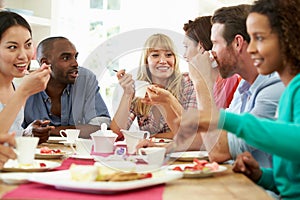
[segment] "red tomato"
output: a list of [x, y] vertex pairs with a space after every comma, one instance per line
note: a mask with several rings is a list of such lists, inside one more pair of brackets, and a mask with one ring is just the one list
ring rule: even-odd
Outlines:
[[40, 167], [46, 167], [46, 164], [44, 163], [40, 163]]
[[197, 170], [201, 170], [205, 167], [202, 165], [196, 165], [192, 168], [197, 171]]
[[40, 149], [40, 153], [50, 153], [53, 151], [47, 147], [43, 147]]
[[183, 171], [180, 166], [177, 166], [173, 168], [173, 170], [178, 171]]
[[184, 171], [194, 171], [194, 166], [185, 166], [184, 169]]
[[165, 142], [164, 139], [160, 139], [159, 142], [160, 143], [164, 143]]
[[209, 162], [206, 160], [200, 160], [196, 158], [194, 158], [193, 161], [194, 164], [198, 165], [202, 165], [203, 166]]
[[57, 149], [52, 151], [55, 153], [61, 153], [61, 150], [59, 149]]
[[145, 178], [152, 178], [152, 173], [146, 173], [145, 176]]

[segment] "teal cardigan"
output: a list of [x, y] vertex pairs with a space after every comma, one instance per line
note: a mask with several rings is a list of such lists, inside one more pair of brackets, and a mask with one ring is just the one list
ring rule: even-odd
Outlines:
[[298, 74], [289, 84], [282, 95], [279, 103], [278, 112], [278, 119], [274, 121], [255, 117], [248, 113], [240, 115], [221, 110], [220, 115], [220, 119], [218, 124], [218, 128], [229, 131], [244, 139], [247, 143], [256, 147], [266, 152], [273, 154], [273, 169], [266, 169], [262, 168], [263, 173], [258, 183], [260, 185], [266, 189], [279, 193], [282, 198], [287, 199], [300, 199], [300, 118], [300, 74]]

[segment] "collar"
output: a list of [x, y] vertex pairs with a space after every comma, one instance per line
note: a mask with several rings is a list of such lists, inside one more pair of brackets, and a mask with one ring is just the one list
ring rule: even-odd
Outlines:
[[[63, 94], [67, 94], [69, 96], [71, 92], [71, 90], [73, 86], [73, 84], [68, 84], [65, 89], [64, 89], [62, 94], [65, 95]], [[43, 101], [46, 102], [50, 100], [50, 98], [46, 92], [44, 91], [41, 92], [41, 93]]]

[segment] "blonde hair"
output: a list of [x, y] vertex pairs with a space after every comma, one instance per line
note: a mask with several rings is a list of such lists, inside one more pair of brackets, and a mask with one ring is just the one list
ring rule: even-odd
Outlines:
[[[144, 44], [143, 51], [141, 56], [140, 63], [137, 75], [137, 80], [143, 80], [152, 83], [152, 77], [150, 71], [148, 67], [148, 62], [147, 60], [150, 53], [155, 49], [161, 49], [166, 50], [172, 52], [175, 58], [174, 67], [174, 72], [169, 78], [165, 87], [169, 91], [178, 99], [182, 98], [181, 97], [181, 89], [182, 75], [179, 68], [179, 58], [176, 52], [175, 46], [171, 38], [166, 35], [158, 33], [159, 34], [154, 34], [149, 37]], [[138, 98], [133, 98], [134, 111], [142, 115], [147, 115], [152, 107], [149, 105], [142, 104]]]

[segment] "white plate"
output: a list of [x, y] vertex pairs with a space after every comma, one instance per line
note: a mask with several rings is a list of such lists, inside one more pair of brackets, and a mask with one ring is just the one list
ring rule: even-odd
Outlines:
[[164, 138], [155, 138], [154, 142], [157, 143], [164, 143], [162, 144], [166, 143], [169, 143], [173, 141], [172, 139]]
[[[35, 160], [35, 162], [34, 166], [19, 167], [17, 161], [15, 160], [9, 160], [4, 166], [2, 170], [2, 171], [7, 172], [41, 172], [50, 170], [60, 166], [62, 164], [58, 162], [54, 162], [45, 160]], [[42, 163], [46, 165], [45, 167], [40, 167], [41, 162]]]
[[16, 172], [14, 173], [4, 173], [0, 174], [0, 180], [1, 178], [3, 182], [9, 184], [21, 184], [29, 182], [28, 179], [31, 174], [32, 173]]
[[60, 141], [59, 143], [63, 144], [67, 146], [73, 145], [74, 147], [75, 145], [76, 144], [71, 142], [65, 141]]
[[[209, 171], [201, 171], [203, 170], [195, 171], [183, 171], [183, 177], [186, 178], [202, 178], [212, 176], [213, 174], [222, 172], [227, 170], [227, 167], [219, 165], [219, 168], [217, 170]], [[182, 170], [183, 169], [187, 166], [191, 167], [195, 165], [193, 164], [178, 164], [176, 165], [171, 165], [167, 168], [170, 170], [173, 170], [174, 168], [179, 166]]]
[[69, 157], [77, 159], [86, 159], [86, 160], [90, 159], [94, 159], [94, 157], [90, 155], [79, 155], [73, 154], [75, 155], [70, 155]]
[[182, 178], [182, 173], [177, 171], [163, 170], [158, 172], [152, 173], [152, 178], [148, 178], [139, 180], [118, 182], [103, 182], [99, 181], [87, 182], [75, 181], [71, 180], [69, 170], [64, 170], [62, 171], [49, 172], [41, 173], [37, 173], [33, 174], [29, 179], [31, 181], [54, 186], [58, 189], [72, 191], [88, 193], [112, 193], [146, 187], [166, 183], [177, 179]]
[[[130, 161], [126, 161], [122, 160], [124, 161], [98, 161], [94, 164], [97, 166], [99, 166], [103, 165], [116, 170], [119, 170], [127, 172], [135, 171], [136, 172], [143, 173], [159, 171], [168, 167], [164, 166], [153, 165], [143, 164], [138, 164]], [[95, 159], [96, 161], [96, 158]]]
[[177, 159], [179, 161], [193, 161], [194, 158], [201, 159], [208, 159], [208, 152], [206, 151], [188, 151], [184, 152], [175, 152], [170, 154], [170, 158]]
[[66, 141], [66, 138], [65, 138], [58, 136], [50, 136], [47, 141], [47, 143], [55, 143], [56, 144], [62, 141]]
[[59, 152], [61, 153], [40, 153], [40, 149], [36, 149], [35, 158], [38, 159], [58, 159], [64, 156], [65, 154], [66, 156], [66, 152], [64, 151]]

